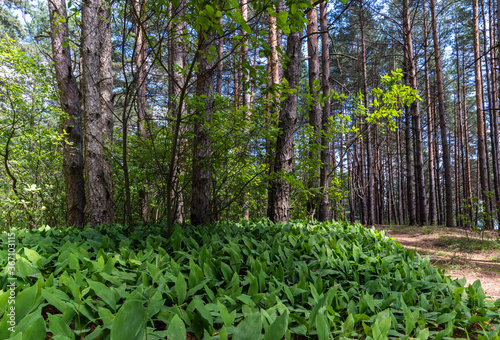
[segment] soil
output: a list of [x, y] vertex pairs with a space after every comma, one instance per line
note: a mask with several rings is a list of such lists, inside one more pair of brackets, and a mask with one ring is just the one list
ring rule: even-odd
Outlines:
[[407, 248], [416, 250], [423, 256], [428, 255], [433, 265], [444, 269], [446, 274], [459, 279], [466, 277], [468, 285], [479, 279], [486, 295], [490, 296], [492, 300], [500, 299], [500, 238], [497, 231], [485, 231], [480, 233], [458, 228], [430, 227], [431, 226], [419, 227], [375, 225], [376, 229], [385, 231], [386, 235], [391, 237]]

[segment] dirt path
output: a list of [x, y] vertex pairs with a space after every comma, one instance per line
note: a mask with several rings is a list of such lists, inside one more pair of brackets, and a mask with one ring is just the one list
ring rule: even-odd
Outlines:
[[374, 227], [379, 230], [385, 230], [387, 236], [393, 237], [402, 245], [408, 248], [417, 250], [422, 256], [428, 255], [433, 265], [444, 269], [446, 273], [454, 278], [466, 278], [468, 283], [473, 283], [476, 279], [480, 280], [486, 295], [495, 300], [500, 298], [500, 240], [497, 232], [486, 232], [482, 235], [474, 233], [457, 228], [421, 227], [395, 226], [378, 225]]

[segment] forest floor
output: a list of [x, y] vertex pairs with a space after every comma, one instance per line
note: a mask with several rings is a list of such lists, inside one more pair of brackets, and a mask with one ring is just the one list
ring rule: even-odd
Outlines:
[[458, 228], [450, 228], [429, 226], [419, 227], [375, 225], [376, 230], [385, 230], [386, 235], [394, 238], [402, 245], [410, 249], [415, 249], [423, 256], [428, 255], [433, 265], [444, 269], [446, 274], [459, 279], [465, 277], [468, 283], [473, 283], [476, 279], [480, 280], [486, 295], [495, 300], [500, 298], [500, 239], [497, 231], [487, 231], [480, 233]]

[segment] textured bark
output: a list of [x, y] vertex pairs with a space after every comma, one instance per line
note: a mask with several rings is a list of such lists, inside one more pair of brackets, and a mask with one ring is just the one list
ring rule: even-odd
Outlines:
[[66, 222], [67, 226], [74, 226], [81, 227], [84, 223], [85, 189], [84, 178], [82, 117], [78, 87], [75, 76], [73, 74], [71, 64], [71, 54], [69, 45], [63, 48], [64, 43], [68, 41], [68, 26], [66, 4], [64, 0], [48, 0], [49, 7], [53, 58], [60, 95], [61, 106], [63, 111], [69, 116], [63, 122], [63, 130], [66, 135], [63, 150], [63, 171], [65, 182], [66, 206]]
[[[280, 65], [278, 59], [278, 36], [279, 36], [277, 28], [276, 17], [269, 15], [269, 45], [271, 50], [271, 54], [268, 58], [268, 71], [270, 75], [269, 86], [274, 89], [275, 85], [280, 83]], [[267, 139], [266, 144], [267, 161], [269, 165], [268, 176], [274, 173], [274, 166], [275, 152], [273, 143]], [[268, 107], [268, 120], [269, 124], [274, 124], [273, 122], [279, 118], [279, 99], [277, 96], [272, 104], [271, 102]], [[274, 205], [274, 199], [273, 197], [274, 191], [272, 187], [272, 180], [270, 180], [268, 184], [267, 213], [268, 218], [272, 218], [274, 210], [273, 203]], [[271, 93], [268, 93], [267, 98], [271, 99]], [[278, 93], [272, 93], [276, 96]]]
[[100, 58], [99, 69], [100, 79], [99, 86], [102, 118], [104, 123], [104, 135], [105, 141], [109, 143], [113, 140], [113, 85], [112, 60], [111, 55], [112, 51], [111, 32], [111, 12], [109, 0], [100, 0], [99, 6], [98, 19], [99, 30], [98, 31], [100, 46]]
[[434, 225], [437, 221], [437, 217], [435, 205], [436, 205], [435, 183], [434, 170], [434, 150], [433, 146], [434, 126], [434, 119], [431, 108], [431, 97], [429, 75], [429, 62], [428, 43], [427, 20], [427, 15], [424, 0], [424, 29], [423, 27], [424, 35], [424, 58], [425, 78], [426, 104], [428, 131], [428, 138], [429, 176], [429, 187], [428, 218], [431, 225]]
[[96, 27], [100, 26], [99, 14], [100, 0], [85, 0], [82, 5], [82, 83], [84, 131], [85, 159], [86, 194], [85, 219], [93, 227], [99, 224], [111, 223], [113, 219], [113, 195], [111, 177], [108, 164], [104, 156], [104, 139], [105, 123], [102, 115], [100, 95], [100, 45], [101, 37]]
[[308, 184], [309, 190], [313, 193], [309, 199], [308, 206], [308, 211], [309, 215], [313, 214], [318, 218], [318, 203], [320, 197], [318, 194], [320, 167], [318, 160], [320, 160], [320, 154], [317, 150], [321, 142], [321, 133], [320, 135], [322, 117], [320, 104], [318, 100], [319, 91], [317, 90], [315, 85], [319, 84], [319, 56], [318, 33], [318, 19], [317, 10], [314, 6], [307, 14], [307, 18], [309, 22], [307, 26], [308, 67], [309, 83], [309, 89], [311, 100], [309, 114], [309, 124], [313, 129], [313, 135], [308, 143], [312, 146], [309, 156], [312, 163], [317, 165], [311, 166], [308, 178], [309, 182]]
[[[186, 13], [186, 0], [181, 0], [176, 7], [171, 7], [171, 17], [177, 18], [177, 21], [173, 21], [170, 33], [169, 64], [170, 73], [172, 78], [169, 95], [170, 109], [172, 118], [176, 122], [171, 125], [178, 129], [177, 134], [173, 133], [176, 139], [185, 134], [186, 129], [180, 121], [187, 113], [185, 102], [182, 94], [182, 90], [185, 85], [185, 77], [182, 72], [186, 65], [186, 48], [182, 40], [182, 35], [186, 28], [186, 24], [181, 17]], [[179, 223], [183, 222], [184, 199], [179, 178], [185, 173], [179, 166], [179, 155], [183, 153], [182, 146], [186, 143], [176, 140], [176, 144], [180, 146], [175, 151], [172, 176], [169, 175], [167, 192], [170, 194], [168, 205], [168, 214], [169, 226], [172, 222]], [[216, 80], [212, 78], [211, 82]], [[178, 112], [181, 115], [177, 116]]]
[[[289, 220], [290, 204], [290, 183], [283, 177], [288, 175], [292, 171], [293, 163], [293, 136], [297, 119], [297, 92], [289, 94], [283, 102], [280, 114], [279, 127], [280, 134], [278, 136], [276, 148], [275, 167], [275, 172], [278, 176], [273, 183], [273, 209], [271, 219], [274, 222], [285, 222]], [[300, 32], [291, 32], [288, 37], [287, 49], [286, 53], [288, 60], [284, 76], [288, 83], [290, 89], [297, 89], [300, 77], [301, 41], [301, 36]]]
[[192, 190], [191, 213], [191, 223], [194, 225], [201, 225], [207, 223], [211, 223], [213, 217], [211, 213], [211, 176], [210, 171], [211, 143], [210, 137], [207, 130], [211, 124], [211, 120], [214, 107], [214, 88], [215, 72], [214, 61], [216, 61], [215, 55], [209, 58], [209, 48], [214, 42], [216, 37], [215, 32], [211, 30], [205, 32], [202, 28], [198, 34], [198, 52], [200, 50], [197, 81], [196, 84], [196, 94], [199, 100], [203, 102], [203, 108], [198, 108], [195, 113], [194, 135], [192, 169]]
[[[241, 85], [243, 93], [243, 101], [242, 102], [243, 106], [249, 107], [251, 98], [251, 94], [249, 84], [249, 72], [246, 67], [242, 67], [241, 81]], [[242, 35], [243, 36], [241, 50], [241, 59], [242, 65], [249, 62], [249, 52], [247, 32], [243, 30]], [[248, 0], [241, 0], [241, 11], [242, 17], [245, 22], [248, 21]]]
[[489, 193], [487, 181], [486, 165], [485, 136], [483, 121], [482, 85], [481, 72], [480, 45], [478, 25], [478, 0], [473, 0], [473, 24], [474, 46], [474, 59], [475, 83], [476, 97], [478, 146], [478, 164], [481, 187], [481, 197], [483, 201], [487, 216], [486, 221], [486, 227], [491, 228], [490, 208], [488, 203], [489, 197]]
[[[492, 49], [490, 58], [491, 66], [491, 103], [490, 108], [491, 132], [492, 158], [494, 177], [494, 182], [495, 202], [494, 207], [498, 208], [500, 204], [500, 167], [499, 154], [500, 140], [499, 142], [500, 135], [498, 119], [498, 87], [497, 60], [497, 54], [495, 49]], [[492, 4], [492, 1], [488, 1], [489, 25], [489, 32], [490, 46], [494, 46], [496, 42], [494, 36]]]
[[[467, 212], [469, 216], [469, 220], [472, 221], [472, 183], [471, 174], [470, 155], [469, 136], [468, 125], [467, 123], [468, 119], [466, 105], [466, 101], [464, 101], [463, 114], [463, 136], [464, 140], [463, 143], [465, 146], [465, 190], [466, 200], [468, 203], [469, 207], [467, 208]], [[466, 98], [467, 89], [466, 86], [466, 77], [465, 72], [462, 72], [462, 84], [463, 98]], [[462, 70], [465, 70], [465, 54], [462, 50]]]
[[[149, 136], [149, 131], [148, 127], [149, 121], [146, 111], [146, 42], [144, 38], [145, 32], [145, 27], [143, 16], [144, 6], [144, 2], [140, 0], [134, 0], [135, 20], [135, 34], [136, 38], [135, 47], [136, 84], [136, 89], [137, 93], [136, 97], [138, 126], [138, 131], [141, 139], [146, 140]], [[143, 222], [147, 222], [149, 218], [149, 196], [147, 190], [143, 188], [139, 189], [139, 194], [141, 209], [141, 217]], [[147, 182], [143, 180], [143, 185], [147, 188]]]
[[[416, 200], [416, 220], [417, 224], [422, 225], [427, 222], [426, 200], [426, 196], [423, 161], [422, 134], [422, 125], [418, 99], [410, 105], [410, 112], [413, 124], [414, 146], [415, 146], [414, 151], [415, 155], [414, 160], [414, 165], [416, 192], [417, 193]], [[417, 73], [415, 63], [415, 58], [413, 50], [413, 42], [412, 38], [410, 17], [409, 0], [404, 0], [403, 13], [403, 28], [405, 36], [406, 53], [408, 64], [408, 74], [410, 86], [418, 91], [418, 84]]]
[[[321, 192], [321, 199], [319, 207], [319, 221], [326, 221], [331, 220], [331, 215], [329, 207], [329, 197], [328, 192], [330, 179], [328, 175], [330, 171], [330, 167], [329, 166], [331, 162], [330, 155], [330, 144], [325, 137], [328, 133], [329, 128], [328, 123], [331, 112], [331, 102], [329, 99], [325, 101], [322, 114], [321, 128], [323, 132], [321, 136], [321, 143], [322, 147], [321, 154], [320, 184]], [[329, 78], [330, 72], [329, 55], [329, 40], [327, 24], [327, 6], [324, 2], [320, 4], [320, 22], [322, 53], [322, 83], [323, 97], [326, 98], [330, 91], [330, 82]]]
[[[367, 123], [366, 135], [364, 139], [366, 150], [366, 163], [367, 183], [366, 198], [365, 196], [366, 204], [366, 210], [367, 214], [365, 223], [370, 225], [374, 223], [374, 191], [375, 187], [372, 160], [372, 153], [373, 155], [371, 129], [370, 125]], [[363, 88], [364, 104], [366, 109], [369, 110], [368, 97], [368, 90], [366, 62], [365, 26], [362, 3], [362, 0], [360, 0], [361, 8], [359, 16], [361, 35], [361, 58], [363, 77]]]
[[441, 137], [443, 156], [444, 174], [446, 225], [448, 227], [454, 227], [453, 208], [453, 187], [451, 171], [450, 153], [449, 149], [446, 122], [444, 102], [443, 74], [441, 62], [441, 55], [439, 46], [435, 8], [435, 0], [430, 0], [431, 19], [431, 23], [433, 34], [434, 49], [436, 69], [436, 81], [438, 96], [438, 104], [439, 122], [441, 133]]

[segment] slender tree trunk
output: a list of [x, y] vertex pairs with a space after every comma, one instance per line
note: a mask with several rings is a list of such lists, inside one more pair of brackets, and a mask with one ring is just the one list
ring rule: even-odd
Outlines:
[[449, 145], [448, 147], [448, 142], [444, 102], [443, 73], [441, 63], [441, 55], [439, 46], [435, 8], [435, 0], [430, 0], [431, 19], [431, 23], [433, 34], [434, 47], [438, 98], [439, 124], [440, 122], [442, 148], [443, 152], [444, 178], [445, 193], [446, 227], [453, 227], [454, 223], [453, 208], [453, 200], [451, 167]]
[[[109, 81], [109, 77], [105, 76], [105, 72], [100, 70], [100, 65], [106, 66], [111, 55], [103, 51], [108, 56], [101, 56], [101, 36], [96, 28], [100, 26], [99, 14], [100, 0], [85, 0], [82, 5], [82, 42], [81, 46], [82, 54], [82, 84], [84, 124], [85, 166], [86, 188], [86, 199], [85, 214], [86, 220], [93, 227], [99, 224], [111, 223], [113, 219], [113, 194], [110, 167], [104, 156], [104, 149], [105, 133], [110, 138], [108, 121], [103, 115], [103, 110], [101, 106], [101, 94], [105, 95], [105, 90], [101, 91], [100, 84]], [[109, 110], [110, 101], [104, 110]], [[103, 76], [102, 82], [100, 76]]]
[[[330, 144], [325, 136], [328, 134], [329, 128], [328, 123], [331, 112], [331, 102], [328, 98], [324, 104], [321, 124], [322, 128], [321, 143], [322, 146], [321, 155], [320, 186], [321, 190], [321, 202], [319, 208], [319, 220], [324, 221], [331, 220], [329, 197], [328, 193], [329, 189], [329, 176], [331, 159], [330, 158]], [[330, 73], [329, 54], [329, 40], [327, 24], [327, 4], [323, 2], [320, 5], [320, 16], [322, 52], [322, 79], [323, 97], [325, 98], [329, 95], [330, 89], [330, 82], [329, 77]]]
[[[500, 135], [498, 119], [498, 85], [497, 62], [497, 56], [496, 49], [491, 49], [491, 56], [490, 60], [491, 64], [491, 103], [490, 108], [491, 132], [492, 154], [494, 176], [495, 208], [497, 210], [500, 204], [500, 163], [499, 159], [500, 145], [499, 139]], [[496, 43], [494, 35], [492, 1], [488, 1], [489, 11], [489, 32], [490, 46], [495, 46]], [[497, 219], [500, 212], [497, 211]]]
[[433, 146], [434, 124], [433, 125], [434, 118], [432, 114], [429, 75], [428, 31], [427, 30], [427, 15], [424, 1], [423, 3], [424, 7], [424, 54], [425, 80], [426, 102], [426, 106], [428, 126], [428, 146], [429, 168], [429, 203], [428, 216], [430, 224], [433, 225], [437, 223], [436, 207], [435, 181], [434, 172], [434, 150]]
[[[402, 155], [401, 147], [402, 143], [401, 141], [400, 128], [396, 132], [396, 138], [397, 160], [397, 165], [396, 170], [397, 168], [398, 186], [398, 211], [399, 221], [398, 219], [399, 224], [403, 224], [405, 220], [403, 205], [404, 205], [403, 185], [402, 166], [401, 153]], [[397, 121], [397, 125], [400, 126], [400, 119], [398, 116]]]
[[65, 182], [66, 206], [66, 225], [79, 227], [84, 225], [85, 190], [84, 177], [83, 142], [82, 123], [82, 114], [80, 104], [80, 98], [76, 79], [72, 71], [70, 46], [64, 46], [69, 40], [66, 2], [62, 0], [52, 0], [48, 2], [49, 8], [51, 31], [52, 50], [57, 81], [60, 92], [61, 109], [69, 116], [63, 122], [63, 130], [65, 133], [65, 142], [63, 148], [63, 171]]
[[[417, 203], [416, 220], [419, 225], [427, 223], [426, 200], [425, 182], [424, 175], [422, 141], [422, 125], [419, 106], [419, 101], [417, 100], [411, 104], [410, 111], [413, 122], [413, 129], [415, 140], [415, 155], [414, 160], [416, 189], [417, 195]], [[403, 15], [405, 37], [406, 52], [408, 64], [408, 73], [410, 86], [416, 90], [418, 89], [418, 82], [415, 64], [415, 59], [413, 51], [413, 43], [411, 31], [409, 0], [404, 0]]]
[[[468, 118], [467, 113], [466, 102], [464, 99], [463, 112], [463, 125], [464, 129], [463, 133], [464, 137], [465, 153], [465, 184], [466, 192], [467, 210], [469, 217], [469, 221], [472, 221], [473, 216], [472, 205], [473, 196], [472, 191], [472, 182], [471, 173], [469, 141]], [[467, 89], [466, 86], [465, 63], [465, 51], [462, 51], [462, 82], [463, 98], [466, 98]]]
[[487, 182], [488, 180], [486, 170], [486, 164], [485, 135], [483, 121], [484, 114], [483, 113], [483, 100], [481, 72], [480, 45], [478, 23], [478, 0], [473, 0], [473, 24], [474, 46], [474, 57], [475, 84], [476, 96], [477, 118], [478, 150], [478, 164], [481, 187], [481, 197], [484, 203], [484, 207], [486, 211], [485, 223], [487, 228], [491, 228], [491, 224], [490, 207], [488, 203], [489, 197], [489, 192]]
[[[275, 120], [279, 119], [279, 99], [275, 90], [275, 86], [280, 83], [280, 71], [277, 48], [279, 43], [278, 40], [279, 35], [277, 28], [276, 17], [269, 15], [269, 45], [271, 49], [271, 54], [268, 58], [268, 65], [270, 76], [270, 81], [269, 85], [271, 89], [267, 96], [269, 100], [273, 94], [273, 103], [270, 103], [268, 109], [268, 119], [270, 124], [274, 124]], [[275, 146], [271, 140], [267, 140], [266, 145], [267, 161], [269, 166], [268, 173], [268, 179], [274, 172], [274, 162], [275, 158], [274, 147]], [[272, 218], [274, 211], [274, 196], [273, 198], [274, 191], [272, 187], [272, 180], [269, 180], [268, 184], [267, 217]]]
[[213, 86], [215, 78], [215, 71], [214, 62], [216, 59], [214, 55], [209, 58], [210, 53], [209, 49], [216, 39], [215, 32], [211, 30], [207, 31], [201, 29], [198, 33], [198, 49], [201, 53], [199, 59], [197, 84], [196, 85], [196, 95], [203, 103], [203, 107], [196, 110], [195, 114], [196, 118], [194, 128], [194, 133], [192, 173], [192, 191], [191, 214], [191, 222], [194, 226], [212, 222], [211, 207], [211, 176], [210, 171], [211, 141], [208, 130], [211, 124], [212, 114], [214, 109]]
[[319, 78], [320, 74], [319, 67], [319, 57], [318, 34], [318, 25], [317, 10], [314, 6], [307, 14], [307, 18], [309, 22], [307, 26], [307, 42], [309, 58], [308, 59], [309, 89], [311, 100], [309, 114], [309, 124], [313, 129], [313, 134], [309, 142], [311, 149], [309, 157], [313, 165], [310, 169], [308, 176], [308, 185], [309, 189], [312, 193], [308, 203], [308, 214], [318, 216], [318, 202], [321, 198], [318, 194], [320, 167], [320, 157], [317, 146], [321, 145], [321, 133], [320, 135], [322, 117], [320, 104], [318, 100], [319, 92], [316, 85], [319, 85]]
[[[171, 125], [178, 127], [178, 133], [177, 138], [183, 138], [186, 131], [185, 127], [180, 120], [187, 115], [187, 111], [184, 98], [182, 93], [186, 80], [183, 71], [186, 66], [186, 48], [184, 45], [182, 34], [186, 29], [186, 24], [182, 18], [186, 10], [186, 0], [181, 0], [177, 6], [171, 6], [171, 17], [177, 19], [172, 24], [170, 35], [169, 63], [170, 73], [172, 77], [169, 96], [170, 108], [172, 114], [172, 118], [176, 120], [176, 123]], [[169, 226], [173, 223], [182, 223], [184, 220], [183, 214], [184, 206], [184, 198], [181, 186], [180, 179], [185, 173], [178, 164], [182, 153], [188, 151], [181, 147], [186, 143], [178, 140], [180, 147], [175, 150], [175, 160], [173, 166], [173, 173], [167, 184], [167, 191], [170, 196], [170, 200], [167, 208], [169, 212]], [[178, 117], [174, 117], [177, 113]]]
[[[364, 123], [367, 124], [365, 144], [366, 144], [366, 158], [367, 180], [368, 180], [366, 194], [367, 217], [366, 222], [369, 225], [373, 224], [374, 220], [374, 179], [372, 159], [372, 142], [371, 129], [369, 123]], [[366, 54], [364, 18], [362, 0], [360, 0], [361, 9], [359, 15], [361, 34], [361, 46], [362, 60], [361, 58], [363, 77], [363, 88], [364, 104], [366, 109], [369, 110], [368, 99], [367, 71], [366, 66]]]
[[[149, 137], [148, 122], [148, 118], [146, 112], [146, 44], [144, 37], [145, 32], [143, 20], [144, 3], [139, 0], [134, 0], [134, 6], [136, 22], [135, 32], [136, 36], [135, 53], [136, 58], [135, 63], [137, 75], [136, 80], [136, 86], [137, 92], [136, 101], [137, 105], [138, 127], [139, 135], [141, 139], [145, 140]], [[148, 221], [149, 215], [149, 196], [146, 189], [147, 185], [147, 181], [143, 181], [143, 187], [139, 191], [141, 210], [141, 217], [144, 222]]]
[[[251, 107], [251, 92], [250, 85], [249, 72], [250, 65], [246, 66], [249, 64], [249, 50], [248, 43], [247, 32], [243, 30], [242, 34], [243, 36], [241, 50], [241, 70], [243, 97], [243, 105], [246, 109], [246, 116], [248, 119], [251, 113], [250, 109]], [[248, 21], [248, 0], [241, 0], [241, 12], [243, 20], [246, 22]], [[243, 217], [248, 220], [250, 211], [248, 198], [244, 194], [243, 211]]]
[[[287, 98], [283, 101], [279, 122], [279, 129], [280, 133], [277, 140], [275, 163], [275, 173], [280, 175], [274, 180], [272, 190], [274, 191], [273, 196], [274, 201], [273, 206], [273, 210], [271, 218], [273, 222], [288, 221], [289, 217], [290, 203], [290, 184], [283, 176], [287, 175], [292, 171], [293, 165], [293, 138], [297, 117], [297, 92], [287, 94]], [[290, 89], [297, 89], [300, 77], [301, 41], [301, 36], [300, 32], [291, 32], [288, 37], [288, 41], [286, 54], [288, 58], [287, 66], [285, 71], [284, 76], [288, 83]]]

